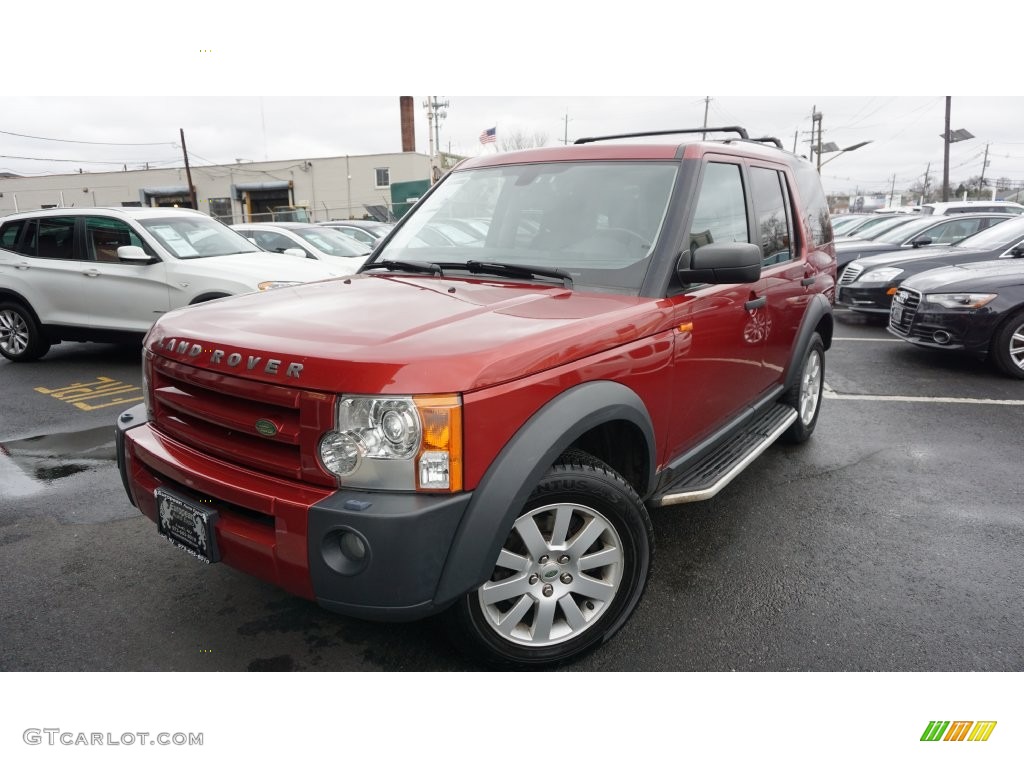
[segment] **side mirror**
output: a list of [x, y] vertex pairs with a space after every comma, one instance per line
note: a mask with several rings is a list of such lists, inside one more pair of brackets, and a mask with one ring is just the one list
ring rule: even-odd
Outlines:
[[693, 252], [685, 251], [680, 255], [676, 268], [677, 277], [684, 285], [694, 283], [728, 284], [753, 283], [760, 278], [762, 259], [760, 246], [749, 243], [712, 243], [698, 247]]
[[139, 246], [127, 245], [117, 247], [117, 257], [121, 260], [138, 263], [153, 263], [154, 259], [149, 255]]
[[300, 248], [287, 248], [282, 251], [283, 254], [293, 256], [300, 258], [306, 258], [307, 256], [306, 252]]
[[911, 244], [913, 248], [917, 248], [928, 245], [932, 244], [933, 241], [931, 237], [923, 236], [913, 240]]

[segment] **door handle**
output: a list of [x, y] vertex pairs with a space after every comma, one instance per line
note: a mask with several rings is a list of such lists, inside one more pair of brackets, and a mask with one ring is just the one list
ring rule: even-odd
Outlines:
[[16, 265], [16, 268], [20, 270], [26, 270], [30, 268], [30, 264], [26, 263], [23, 262]]
[[767, 301], [766, 297], [763, 296], [758, 298], [745, 302], [745, 310], [751, 311], [766, 305]]
[[801, 280], [801, 285], [806, 287], [812, 285], [816, 282], [816, 276], [809, 276], [811, 277], [806, 277]]
[[94, 278], [100, 276], [101, 273], [98, 270], [93, 269], [89, 270], [83, 271], [83, 275], [90, 278]]

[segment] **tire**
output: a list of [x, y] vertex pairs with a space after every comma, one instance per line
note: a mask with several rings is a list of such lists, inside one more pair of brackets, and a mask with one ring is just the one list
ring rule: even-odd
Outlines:
[[489, 581], [460, 599], [448, 613], [449, 633], [456, 644], [493, 667], [527, 669], [557, 665], [585, 654], [611, 638], [625, 623], [642, 596], [652, 566], [653, 532], [647, 511], [636, 492], [609, 466], [582, 451], [573, 451], [560, 458], [539, 483], [509, 533]]
[[792, 444], [799, 444], [807, 441], [814, 431], [820, 411], [824, 382], [825, 361], [823, 341], [818, 333], [814, 332], [801, 365], [800, 374], [795, 384], [783, 396], [780, 401], [795, 408], [798, 414], [797, 418], [783, 434], [781, 439]]
[[993, 342], [992, 358], [999, 370], [1011, 377], [1024, 379], [1024, 311], [1018, 311], [1003, 324], [995, 335]]
[[35, 360], [45, 355], [49, 350], [51, 345], [33, 316], [21, 303], [5, 301], [0, 303], [0, 355], [12, 361], [23, 362]]

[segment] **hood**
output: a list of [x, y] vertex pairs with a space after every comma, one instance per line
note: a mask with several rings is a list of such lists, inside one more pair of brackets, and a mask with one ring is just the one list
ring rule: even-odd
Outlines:
[[204, 257], [199, 259], [188, 259], [178, 260], [184, 265], [200, 265], [204, 273], [213, 270], [218, 270], [242, 282], [251, 283], [254, 289], [259, 282], [268, 281], [290, 281], [305, 282], [350, 274], [347, 264], [316, 260], [295, 256], [261, 251], [257, 252]]
[[435, 393], [464, 392], [519, 378], [651, 335], [671, 323], [668, 307], [653, 299], [572, 291], [559, 286], [489, 282], [468, 279], [362, 274], [343, 280], [332, 280], [235, 297], [185, 308], [163, 315], [147, 337], [147, 347], [168, 358], [232, 375], [310, 389], [356, 393]]
[[914, 249], [903, 249], [898, 246], [889, 245], [883, 252], [859, 258], [856, 262], [867, 268], [879, 266], [899, 266], [904, 262], [909, 262], [927, 258], [936, 258], [943, 259], [949, 254], [958, 252], [964, 254], [969, 253], [952, 246], [931, 246]]
[[936, 291], [940, 289], [945, 292], [996, 292], [1009, 286], [1024, 285], [1024, 261], [1003, 259], [995, 261], [982, 261], [973, 263], [937, 268], [923, 272], [906, 280], [902, 286], [924, 293]]

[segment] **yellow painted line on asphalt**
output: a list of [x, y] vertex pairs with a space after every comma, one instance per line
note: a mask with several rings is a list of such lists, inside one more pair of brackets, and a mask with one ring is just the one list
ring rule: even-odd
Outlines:
[[954, 404], [971, 404], [994, 405], [1024, 406], [1024, 400], [1004, 399], [990, 399], [926, 396], [875, 395], [865, 394], [844, 394], [836, 392], [825, 382], [824, 386], [823, 397], [827, 399], [838, 400], [893, 402], [949, 403]]
[[[87, 382], [77, 382], [57, 388], [36, 387], [35, 391], [73, 405], [82, 411], [91, 411], [114, 406], [121, 406], [142, 401], [143, 397], [139, 386], [100, 375], [95, 380]], [[128, 396], [137, 392], [141, 393], [136, 396]]]

